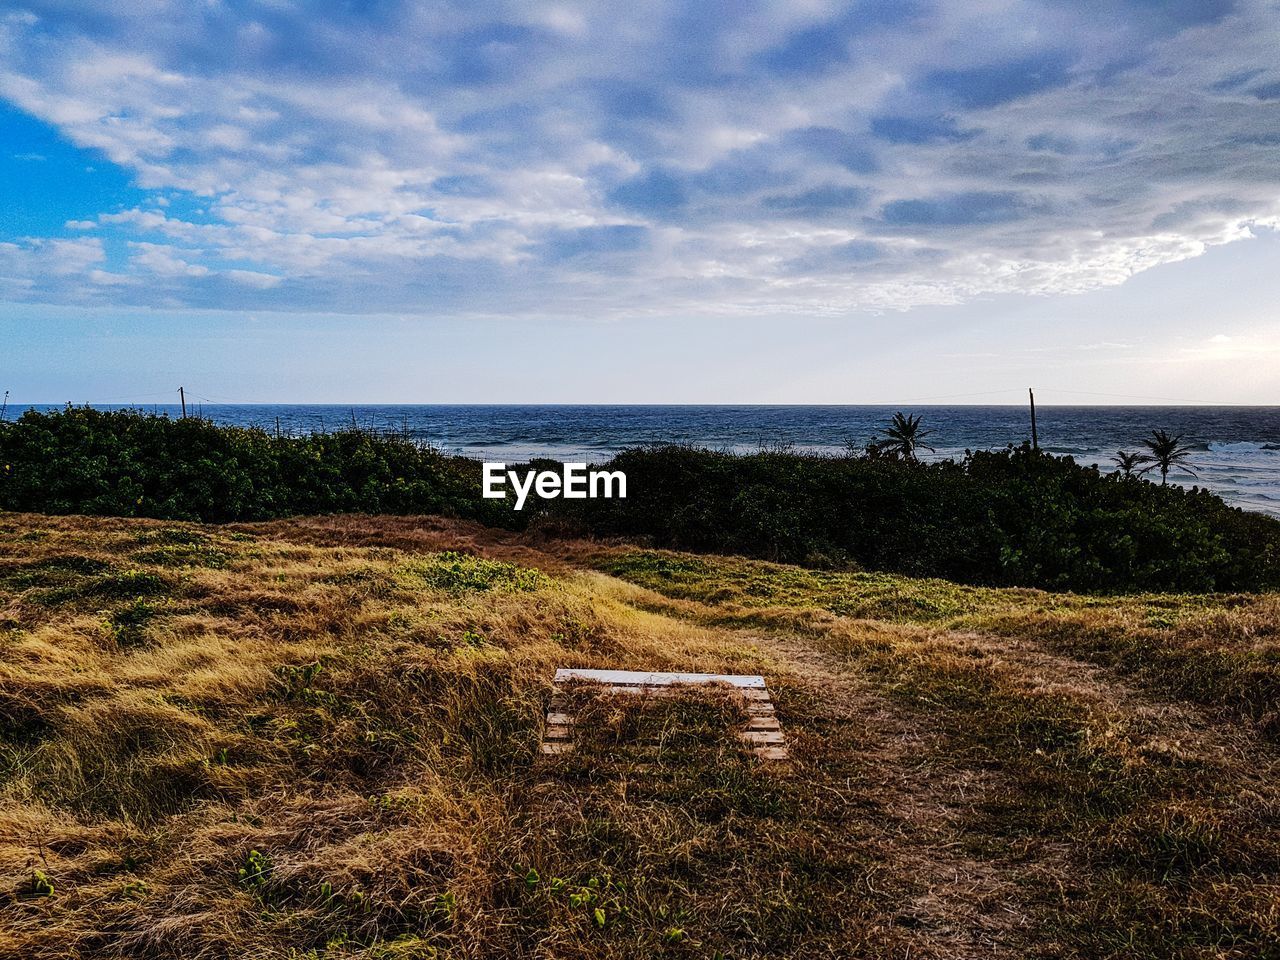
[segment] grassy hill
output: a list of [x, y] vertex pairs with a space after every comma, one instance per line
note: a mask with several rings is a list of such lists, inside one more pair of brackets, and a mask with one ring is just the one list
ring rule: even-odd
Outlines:
[[[889, 575], [823, 572], [761, 562], [547, 540], [438, 518], [336, 517], [223, 526], [0, 513], [0, 957], [472, 958], [1031, 957], [1262, 958], [1280, 956], [1280, 706], [1280, 601], [1275, 594], [1096, 597], [975, 587]], [[732, 738], [733, 709], [710, 692], [659, 704], [601, 701], [575, 755], [551, 759], [537, 754], [551, 674], [556, 665], [764, 673], [792, 747], [787, 765], [758, 763]], [[655, 722], [668, 736], [655, 756], [628, 749], [627, 731]]]

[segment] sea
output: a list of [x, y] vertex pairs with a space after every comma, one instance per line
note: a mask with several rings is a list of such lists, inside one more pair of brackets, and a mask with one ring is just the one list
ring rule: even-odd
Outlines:
[[[865, 446], [897, 411], [920, 415], [934, 451], [921, 454], [926, 459], [959, 458], [968, 450], [998, 449], [1031, 439], [1029, 409], [1017, 406], [733, 405], [313, 405], [188, 404], [188, 411], [219, 423], [255, 427], [292, 434], [352, 427], [398, 433], [450, 452], [481, 459], [517, 463], [536, 457], [600, 463], [623, 448], [676, 442], [738, 453], [777, 448], [836, 455]], [[1045, 450], [1105, 470], [1115, 469], [1110, 459], [1119, 450], [1134, 451], [1155, 428], [1180, 436], [1195, 450], [1190, 464], [1196, 475], [1170, 474], [1169, 482], [1206, 487], [1236, 506], [1280, 516], [1280, 406], [1037, 406], [1039, 444]], [[138, 409], [179, 416], [177, 405], [134, 406]], [[10, 406], [9, 418], [21, 411]]]

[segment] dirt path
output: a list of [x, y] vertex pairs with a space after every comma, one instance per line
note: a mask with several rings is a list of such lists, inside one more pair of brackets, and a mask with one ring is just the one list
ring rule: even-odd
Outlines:
[[911, 879], [918, 892], [900, 906], [892, 921], [912, 947], [910, 955], [923, 958], [1022, 957], [1035, 923], [1026, 895], [1067, 869], [1062, 851], [1043, 846], [1032, 855], [1016, 857], [980, 857], [970, 853], [964, 823], [976, 803], [996, 786], [996, 774], [949, 763], [940, 733], [921, 722], [921, 716], [887, 697], [845, 660], [793, 636], [754, 636], [757, 646], [777, 662], [779, 672], [786, 676], [781, 696], [785, 716], [788, 693], [800, 688], [820, 711], [788, 729], [798, 758], [796, 775], [808, 778], [818, 794], [831, 798], [833, 814], [863, 817], [888, 873]]
[[[821, 641], [792, 632], [722, 629], [738, 644], [751, 644], [774, 665], [775, 698], [792, 748], [795, 776], [804, 778], [810, 794], [827, 799], [823, 813], [860, 834], [882, 859], [884, 876], [908, 879], [913, 892], [890, 917], [898, 941], [908, 943], [907, 956], [922, 958], [1011, 958], [1067, 952], [1044, 921], [1089, 871], [1072, 845], [1060, 836], [1025, 836], [1015, 843], [977, 828], [984, 801], [1016, 786], [1004, 771], [967, 763], [949, 754], [945, 737], [929, 712], [892, 695], [858, 660], [824, 648]], [[1280, 809], [1280, 757], [1250, 729], [1225, 723], [1190, 704], [1164, 699], [1123, 682], [1103, 667], [1059, 654], [1030, 641], [970, 633], [928, 632], [929, 646], [1007, 671], [1030, 693], [1059, 693], [1088, 706], [1090, 713], [1114, 718], [1142, 750], [1160, 751], [1213, 771], [1217, 802], [1246, 816]], [[648, 612], [681, 619], [694, 613], [689, 603], [641, 603]]]
[[973, 633], [950, 632], [942, 635], [943, 641], [978, 652], [1016, 670], [1029, 686], [1042, 691], [1063, 693], [1095, 705], [1097, 709], [1120, 714], [1131, 729], [1145, 738], [1148, 747], [1218, 769], [1223, 778], [1244, 792], [1266, 799], [1280, 809], [1280, 752], [1248, 725], [1226, 722], [1205, 709], [1184, 700], [1160, 697], [1155, 693], [1127, 683], [1104, 666], [1058, 653], [1030, 640]]

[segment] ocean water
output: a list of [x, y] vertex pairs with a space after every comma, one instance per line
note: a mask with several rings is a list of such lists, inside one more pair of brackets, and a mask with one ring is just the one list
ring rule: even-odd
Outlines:
[[[776, 446], [823, 453], [841, 453], [851, 444], [861, 449], [897, 409], [922, 415], [934, 458], [962, 456], [965, 450], [993, 449], [1030, 439], [1029, 413], [1024, 406], [717, 406], [309, 405], [192, 405], [188, 409], [218, 422], [292, 433], [335, 429], [352, 426], [398, 432], [448, 451], [483, 459], [519, 462], [535, 456], [600, 462], [624, 447], [675, 442], [741, 452]], [[1280, 407], [1205, 406], [1038, 406], [1039, 443], [1044, 450], [1073, 456], [1078, 462], [1113, 470], [1109, 458], [1118, 450], [1136, 451], [1140, 439], [1158, 428], [1183, 436], [1197, 450], [1192, 462], [1199, 479], [1172, 473], [1169, 481], [1206, 487], [1235, 505], [1280, 516]], [[141, 408], [178, 416], [175, 404]]]

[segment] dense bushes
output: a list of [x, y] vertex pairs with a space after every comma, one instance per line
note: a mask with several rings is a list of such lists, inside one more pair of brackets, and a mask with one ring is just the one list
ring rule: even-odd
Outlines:
[[628, 476], [628, 499], [533, 501], [519, 514], [502, 501], [481, 499], [479, 463], [425, 449], [406, 440], [353, 431], [278, 439], [262, 431], [217, 426], [207, 421], [71, 408], [54, 414], [27, 412], [15, 423], [0, 425], [0, 509], [228, 521], [335, 512], [441, 513], [509, 527], [548, 517], [584, 533], [648, 538], [659, 545], [819, 565], [847, 565], [982, 584], [1032, 586], [1100, 592], [1139, 590], [1210, 591], [1280, 589], [1280, 521], [1229, 507], [1211, 493], [1112, 474], [1022, 448], [972, 454], [962, 462], [923, 464], [880, 457], [823, 457], [774, 452], [743, 456], [679, 447], [626, 450], [609, 465]]
[[0, 508], [9, 510], [189, 519], [219, 522], [334, 512], [441, 513], [499, 524], [511, 522], [511, 511], [498, 502], [480, 498], [479, 466], [472, 461], [447, 456], [400, 438], [352, 431], [277, 438], [261, 430], [222, 427], [198, 418], [176, 420], [133, 412], [70, 408], [56, 413], [26, 412], [17, 422], [0, 426]]
[[1206, 491], [1161, 486], [1138, 478], [1109, 474], [1024, 447], [972, 454], [963, 461], [926, 464], [865, 457], [823, 457], [770, 452], [741, 456], [678, 447], [625, 451], [610, 466], [627, 473], [629, 498], [621, 501], [575, 501], [571, 510], [587, 529], [599, 534], [650, 537], [657, 545], [734, 553], [816, 565], [854, 563], [869, 568], [983, 584], [1034, 586], [1085, 591], [1160, 590], [1200, 591], [1280, 588], [1280, 521], [1230, 507]]

